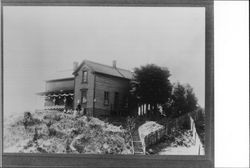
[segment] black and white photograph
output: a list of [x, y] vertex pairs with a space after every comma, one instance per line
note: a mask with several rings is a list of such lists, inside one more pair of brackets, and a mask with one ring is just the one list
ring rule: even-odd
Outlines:
[[205, 117], [207, 113], [205, 108], [206, 34], [206, 7], [167, 7], [79, 6], [4, 6], [3, 11], [3, 130], [3, 153], [78, 154], [126, 155], [206, 155]]

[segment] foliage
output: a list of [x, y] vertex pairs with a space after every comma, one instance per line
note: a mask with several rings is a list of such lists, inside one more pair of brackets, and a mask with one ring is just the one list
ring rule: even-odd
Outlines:
[[203, 108], [199, 107], [198, 106], [197, 110], [196, 110], [191, 114], [194, 120], [196, 128], [197, 133], [198, 133], [201, 140], [204, 145], [205, 137], [205, 113]]
[[178, 117], [196, 110], [197, 108], [197, 99], [193, 91], [193, 89], [189, 84], [185, 85], [178, 83], [172, 85], [169, 80], [170, 74], [169, 70], [166, 68], [162, 68], [153, 64], [148, 64], [139, 68], [135, 68], [134, 74], [134, 78], [130, 81], [130, 104], [140, 104], [146, 104], [146, 106], [150, 105], [150, 111], [146, 111], [148, 115], [152, 120], [154, 117], [159, 118], [159, 115], [156, 115], [159, 110], [157, 105], [161, 105], [163, 113], [167, 118]]
[[43, 119], [46, 120], [56, 121], [60, 121], [62, 116], [60, 115], [62, 114], [52, 113], [54, 112], [44, 115]]
[[169, 99], [167, 106], [165, 103], [164, 110], [166, 114], [167, 115], [171, 117], [178, 117], [185, 114], [193, 111], [197, 109], [197, 99], [195, 95], [191, 86], [189, 85], [181, 85], [180, 83], [176, 83], [178, 84], [174, 85], [172, 95], [170, 101]]
[[[4, 130], [4, 150], [7, 152], [38, 153], [85, 153], [106, 154], [104, 153], [113, 154], [131, 154], [132, 152], [131, 144], [129, 138], [128, 132], [121, 127], [115, 126], [109, 123], [105, 123], [97, 118], [84, 116], [76, 118], [72, 115], [67, 114], [63, 114], [57, 111], [43, 111], [43, 113], [32, 113], [32, 123], [26, 130], [24, 127], [20, 127], [23, 123], [24, 117], [21, 116], [5, 125]], [[26, 116], [31, 116], [31, 114], [26, 114]]]
[[49, 133], [48, 136], [55, 136], [57, 132], [54, 128], [48, 128]]
[[139, 68], [135, 68], [133, 81], [132, 79], [131, 83], [131, 87], [130, 91], [133, 96], [137, 99], [138, 103], [146, 104], [150, 104], [150, 105], [155, 107], [154, 109], [156, 109], [156, 104], [162, 104], [166, 102], [171, 95], [172, 86], [169, 80], [170, 74], [169, 70], [166, 68], [162, 68], [153, 64], [147, 64], [149, 65], [142, 66]]
[[24, 115], [23, 124], [25, 128], [26, 129], [29, 124], [32, 120], [32, 117], [30, 112], [24, 112]]
[[[147, 152], [147, 153], [152, 154], [158, 154], [162, 151], [168, 152], [167, 151], [171, 152], [171, 148], [184, 147], [188, 150], [190, 150], [190, 148], [194, 143], [192, 137], [192, 132], [190, 131], [178, 129], [176, 129], [172, 131], [171, 134], [167, 134], [163, 137], [159, 143], [152, 145], [146, 148]], [[168, 150], [165, 150], [166, 149]]]
[[51, 128], [50, 127], [53, 123], [50, 119], [49, 121], [45, 123], [47, 127], [47, 128]]
[[27, 120], [28, 121], [32, 119], [32, 116], [30, 112], [24, 112], [24, 120]]
[[35, 132], [33, 138], [34, 143], [36, 140], [37, 142], [38, 136], [38, 132], [36, 126], [35, 128]]
[[136, 126], [136, 122], [134, 117], [132, 117], [128, 116], [126, 120], [126, 128], [132, 135], [134, 131]]
[[[39, 119], [35, 118], [33, 118], [32, 114], [29, 112], [24, 112], [24, 116], [22, 121], [21, 122], [24, 126], [25, 130], [26, 128], [27, 130], [28, 126], [32, 126], [36, 124], [39, 124], [41, 121]], [[14, 123], [17, 124], [19, 123]]]

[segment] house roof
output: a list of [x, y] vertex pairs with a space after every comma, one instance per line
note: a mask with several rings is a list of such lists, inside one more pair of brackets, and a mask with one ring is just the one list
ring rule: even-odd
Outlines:
[[74, 74], [75, 74], [80, 70], [82, 66], [86, 64], [89, 68], [95, 72], [99, 73], [113, 76], [127, 79], [131, 79], [133, 75], [131, 71], [123, 69], [117, 67], [115, 68], [111, 66], [106, 65], [94, 62], [88, 60], [84, 60], [77, 68], [73, 73]]
[[72, 75], [73, 69], [67, 69], [65, 70], [57, 71], [49, 75], [49, 76], [46, 80], [46, 82], [61, 80], [62, 80], [66, 79], [64, 80], [72, 79], [75, 77]]

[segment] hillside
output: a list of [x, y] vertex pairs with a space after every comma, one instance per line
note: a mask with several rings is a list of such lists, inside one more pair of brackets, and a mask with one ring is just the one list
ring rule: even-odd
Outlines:
[[120, 126], [120, 127], [104, 122], [96, 118], [83, 116], [79, 117], [75, 117], [72, 115], [54, 111], [38, 111], [30, 114], [32, 115], [24, 123], [24, 115], [17, 116], [5, 119], [4, 128], [4, 152], [39, 153], [74, 153], [97, 154], [132, 154], [131, 140], [127, 131]]

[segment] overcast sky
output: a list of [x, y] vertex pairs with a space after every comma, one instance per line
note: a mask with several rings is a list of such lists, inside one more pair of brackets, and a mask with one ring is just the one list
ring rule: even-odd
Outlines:
[[125, 69], [132, 70], [136, 67], [150, 63], [166, 67], [170, 70], [172, 82], [188, 83], [192, 86], [197, 97], [199, 105], [204, 106], [205, 97], [205, 8], [197, 7], [106, 7], [4, 7], [4, 48], [4, 110], [5, 114], [20, 112], [24, 110], [32, 110], [38, 106], [39, 98], [34, 94], [44, 90], [44, 81], [52, 73], [58, 71], [72, 68], [74, 60], [80, 62], [85, 59], [94, 61], [105, 64], [112, 65], [112, 60], [117, 60], [117, 66]]

